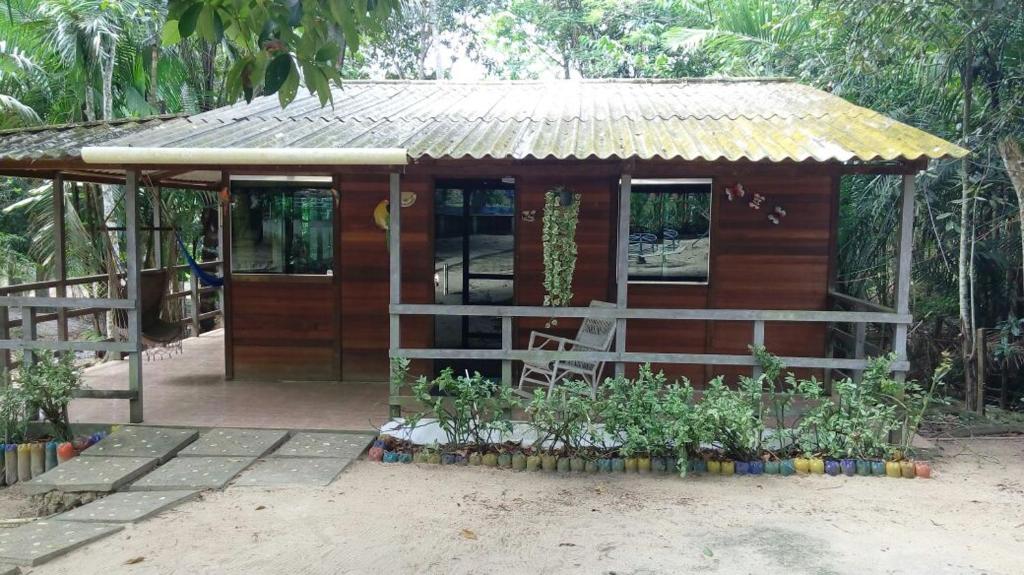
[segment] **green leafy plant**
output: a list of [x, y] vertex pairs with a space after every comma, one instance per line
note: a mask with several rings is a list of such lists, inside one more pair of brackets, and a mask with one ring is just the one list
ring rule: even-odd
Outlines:
[[698, 454], [701, 444], [710, 441], [710, 433], [694, 401], [694, 390], [689, 381], [684, 378], [681, 383], [671, 384], [665, 387], [662, 394], [660, 411], [666, 440], [674, 448], [680, 474], [685, 476], [688, 465], [688, 460]]
[[19, 443], [24, 439], [27, 428], [27, 409], [20, 390], [12, 386], [4, 386], [0, 392], [0, 431], [3, 443]]
[[[563, 187], [557, 187], [546, 191], [542, 228], [542, 233], [545, 297], [542, 305], [556, 307], [569, 305], [573, 296], [572, 285], [577, 258], [577, 246], [575, 241], [576, 229], [578, 224], [581, 195], [577, 193], [573, 194]], [[547, 323], [547, 328], [557, 324], [557, 319], [553, 318]], [[563, 196], [571, 197], [572, 201], [564, 205]]]
[[519, 404], [510, 388], [486, 378], [477, 373], [456, 377], [450, 367], [444, 369], [438, 377], [432, 380], [422, 375], [411, 387], [414, 395], [426, 410], [413, 416], [416, 422], [432, 415], [447, 438], [447, 447], [454, 449], [470, 446], [481, 449], [492, 442], [503, 432], [510, 432], [512, 428], [508, 413]]
[[701, 401], [697, 405], [697, 413], [707, 427], [710, 437], [718, 443], [726, 456], [738, 460], [750, 460], [755, 454], [755, 447], [761, 428], [757, 420], [759, 406], [752, 403], [750, 393], [746, 390], [733, 390], [727, 387], [722, 376], [718, 376], [710, 381]]
[[[902, 436], [898, 446], [902, 456], [912, 451], [912, 439], [918, 431], [930, 407], [934, 404], [948, 405], [950, 399], [944, 392], [947, 377], [953, 366], [951, 355], [945, 351], [939, 364], [934, 371], [927, 388], [915, 381], [901, 382], [886, 375], [880, 390], [892, 407], [898, 422], [892, 429], [900, 429]], [[888, 361], [892, 362], [893, 356], [889, 356]], [[883, 369], [881, 365], [877, 369]]]
[[567, 454], [573, 455], [582, 454], [594, 446], [592, 434], [595, 428], [595, 400], [590, 386], [584, 382], [568, 381], [557, 386], [549, 392], [541, 388], [536, 389], [532, 398], [526, 407], [526, 413], [536, 434], [535, 446], [539, 449], [543, 449], [545, 445], [553, 452], [560, 447]]
[[640, 366], [637, 379], [618, 377], [607, 379], [601, 387], [606, 398], [602, 405], [602, 416], [606, 430], [610, 437], [621, 443], [620, 452], [626, 457], [642, 454], [658, 456], [666, 454], [670, 448], [667, 423], [664, 417], [661, 393], [666, 383], [666, 378], [663, 372], [659, 371], [655, 373], [648, 363]]
[[75, 390], [82, 388], [82, 378], [81, 369], [75, 365], [73, 353], [56, 356], [50, 351], [40, 351], [35, 353], [35, 360], [33, 364], [20, 370], [17, 385], [19, 394], [24, 405], [31, 409], [38, 409], [51, 424], [55, 435], [63, 441], [69, 441], [74, 438], [70, 426], [67, 408]]

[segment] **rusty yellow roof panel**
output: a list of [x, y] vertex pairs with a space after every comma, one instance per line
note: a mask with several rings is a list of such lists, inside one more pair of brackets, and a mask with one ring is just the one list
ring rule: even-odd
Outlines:
[[315, 96], [301, 97], [281, 111], [275, 95], [166, 122], [101, 143], [114, 146], [175, 147], [406, 148], [411, 159], [532, 159], [654, 159], [677, 160], [865, 162], [963, 157], [967, 150], [915, 128], [853, 104], [826, 92], [785, 79], [691, 79], [667, 81], [622, 80], [465, 82], [425, 81], [348, 81], [334, 92], [334, 106], [321, 107]]

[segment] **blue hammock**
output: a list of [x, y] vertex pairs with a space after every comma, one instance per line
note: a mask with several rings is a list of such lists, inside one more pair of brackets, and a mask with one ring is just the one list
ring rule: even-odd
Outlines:
[[219, 287], [223, 286], [223, 278], [210, 274], [202, 269], [199, 265], [189, 253], [185, 245], [176, 231], [175, 236], [180, 248], [186, 259], [194, 275], [196, 275], [203, 286], [214, 287]]

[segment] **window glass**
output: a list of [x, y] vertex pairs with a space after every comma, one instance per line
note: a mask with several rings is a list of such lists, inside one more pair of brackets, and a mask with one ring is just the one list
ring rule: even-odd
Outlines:
[[333, 195], [329, 189], [277, 182], [235, 182], [232, 187], [231, 231], [232, 247], [232, 271], [243, 273], [318, 274], [331, 274], [333, 266]]
[[639, 180], [631, 187], [630, 206], [630, 228], [628, 252], [630, 281], [643, 281], [708, 282], [710, 236], [711, 183], [681, 183], [667, 180], [663, 183], [657, 180]]

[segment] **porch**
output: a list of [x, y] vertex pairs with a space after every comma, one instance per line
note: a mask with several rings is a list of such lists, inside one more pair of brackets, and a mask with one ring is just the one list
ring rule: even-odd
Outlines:
[[[226, 427], [320, 429], [363, 431], [378, 426], [387, 419], [387, 385], [382, 383], [320, 381], [288, 381], [236, 379], [227, 381], [224, 376], [224, 331], [219, 329], [182, 341], [182, 353], [156, 360], [142, 362], [142, 371], [145, 382], [145, 421], [150, 424], [181, 425], [196, 427]], [[78, 398], [70, 406], [71, 421], [94, 423], [121, 423], [128, 420], [128, 400]], [[129, 361], [123, 360], [103, 363], [85, 370], [84, 384], [92, 390], [115, 390], [128, 388]]]

